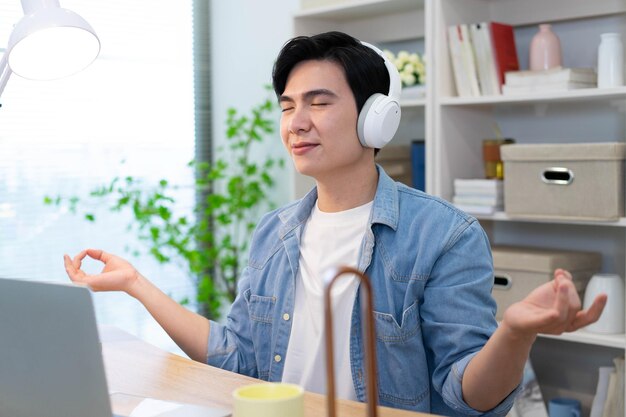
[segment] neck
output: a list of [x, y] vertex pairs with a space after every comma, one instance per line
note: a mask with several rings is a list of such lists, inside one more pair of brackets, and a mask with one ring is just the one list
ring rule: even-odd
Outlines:
[[357, 169], [352, 168], [349, 173], [328, 175], [327, 178], [317, 179], [316, 181], [318, 192], [318, 206], [321, 211], [328, 212], [336, 212], [351, 209], [365, 204], [373, 200], [375, 195], [378, 182], [378, 173], [375, 164], [371, 163], [363, 166]]

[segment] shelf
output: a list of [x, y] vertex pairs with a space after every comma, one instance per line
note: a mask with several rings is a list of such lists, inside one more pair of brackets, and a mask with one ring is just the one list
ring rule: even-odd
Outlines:
[[561, 335], [551, 335], [541, 334], [539, 337], [572, 342], [589, 344], [598, 346], [602, 346], [615, 348], [626, 349], [626, 334], [616, 334], [608, 335], [592, 333], [583, 330], [579, 330], [571, 333], [565, 333]]
[[424, 98], [418, 98], [416, 99], [402, 99], [400, 100], [400, 104], [402, 108], [423, 107], [426, 105], [426, 99]]
[[506, 104], [534, 104], [554, 102], [582, 101], [597, 100], [608, 100], [612, 99], [621, 100], [626, 100], [626, 87], [605, 89], [591, 88], [541, 94], [532, 94], [516, 96], [493, 96], [471, 97], [443, 97], [440, 102], [443, 106], [486, 106]]
[[492, 215], [485, 215], [469, 213], [479, 220], [492, 221], [524, 222], [531, 223], [545, 223], [554, 224], [573, 225], [596, 226], [626, 228], [626, 217], [623, 217], [616, 221], [577, 220], [531, 217], [526, 218], [518, 217], [510, 217], [504, 212], [497, 212]]
[[417, 8], [424, 9], [424, 0], [368, 0], [354, 1], [345, 0], [334, 4], [304, 9], [296, 13], [294, 17], [298, 19], [305, 18], [321, 18], [331, 20], [340, 21], [353, 20], [361, 18], [374, 17], [384, 14], [389, 14], [407, 12]]

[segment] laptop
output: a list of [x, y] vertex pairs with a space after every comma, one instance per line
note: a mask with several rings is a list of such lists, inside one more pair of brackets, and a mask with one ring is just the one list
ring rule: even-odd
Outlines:
[[[41, 282], [0, 278], [0, 416], [23, 417], [113, 417], [112, 412], [91, 293], [87, 287], [70, 284]], [[221, 416], [230, 415], [226, 411], [202, 407], [209, 416]], [[184, 407], [200, 408], [196, 406], [181, 404], [176, 413], [159, 415], [185, 415]]]

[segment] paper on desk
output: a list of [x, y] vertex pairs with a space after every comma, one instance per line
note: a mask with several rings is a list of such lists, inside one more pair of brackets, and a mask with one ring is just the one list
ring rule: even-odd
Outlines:
[[182, 404], [179, 404], [171, 402], [147, 398], [142, 400], [138, 406], [133, 410], [129, 417], [155, 417], [166, 412], [172, 411], [182, 407]]
[[222, 409], [216, 409], [208, 407], [197, 406], [189, 404], [184, 404], [147, 398], [135, 407], [129, 417], [229, 417], [230, 413]]

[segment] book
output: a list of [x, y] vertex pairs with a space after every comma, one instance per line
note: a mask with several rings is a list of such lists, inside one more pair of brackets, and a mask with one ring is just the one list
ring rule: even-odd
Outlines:
[[612, 366], [603, 366], [599, 367], [598, 374], [598, 381], [594, 398], [592, 404], [590, 412], [590, 417], [602, 417], [604, 409], [604, 405], [607, 397], [608, 392], [609, 380], [611, 373], [616, 369]]
[[411, 172], [412, 176], [412, 187], [425, 192], [425, 141], [421, 140], [414, 140], [411, 145], [411, 164], [412, 168]]
[[621, 416], [625, 414], [625, 400], [624, 396], [625, 384], [625, 361], [624, 357], [618, 357], [614, 359], [616, 375], [616, 390], [615, 409], [616, 415]]
[[565, 82], [571, 82], [593, 84], [595, 85], [597, 81], [597, 76], [594, 68], [570, 68], [559, 67], [541, 71], [533, 71], [529, 70], [521, 71], [510, 71], [505, 73], [505, 85], [510, 86], [529, 86], [537, 84], [549, 84]]
[[468, 195], [453, 195], [453, 203], [456, 205], [473, 205], [496, 206], [503, 206], [504, 201], [502, 195], [479, 195], [472, 194]]
[[617, 397], [620, 393], [617, 392], [617, 374], [615, 370], [610, 373], [608, 383], [607, 394], [604, 405], [603, 410], [602, 417], [612, 417], [617, 416], [617, 409], [616, 405]]
[[462, 51], [464, 70], [466, 72], [472, 96], [476, 97], [481, 95], [476, 64], [475, 51], [471, 39], [468, 24], [460, 24]]
[[493, 52], [494, 60], [496, 66], [499, 85], [502, 86], [505, 82], [505, 73], [511, 71], [518, 71], [520, 68], [515, 42], [515, 37], [513, 27], [507, 24], [496, 22], [489, 22], [488, 26], [490, 31], [491, 48]]
[[567, 81], [563, 81], [561, 82], [557, 82], [546, 84], [523, 85], [517, 86], [504, 85], [502, 88], [503, 95], [511, 96], [538, 93], [558, 92], [589, 88], [594, 88], [596, 83], [586, 83]]
[[478, 214], [491, 215], [498, 211], [502, 211], [504, 207], [500, 206], [488, 206], [484, 205], [464, 204], [454, 204], [457, 208], [467, 213], [474, 214]]
[[497, 70], [491, 45], [489, 23], [483, 22], [469, 25], [471, 41], [474, 48], [478, 75], [481, 94], [486, 96], [493, 95], [498, 95], [501, 93]]
[[[477, 81], [475, 87], [469, 72], [469, 64], [470, 55], [468, 52], [468, 45], [471, 46], [469, 39], [465, 38], [463, 32], [462, 25], [453, 25], [448, 27], [448, 44], [457, 94], [459, 97], [470, 97], [480, 95], [478, 88]], [[474, 78], [476, 77], [474, 73]]]
[[503, 188], [503, 181], [496, 179], [467, 179], [455, 178], [453, 183], [455, 194], [462, 194], [465, 190], [465, 193], [478, 191], [489, 192], [494, 193], [498, 192], [502, 192]]

